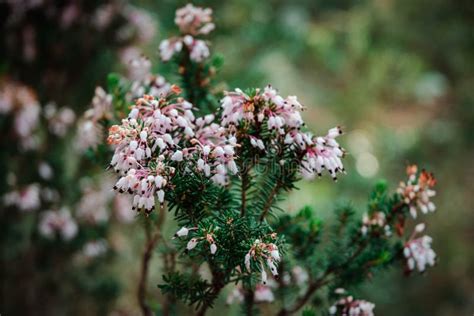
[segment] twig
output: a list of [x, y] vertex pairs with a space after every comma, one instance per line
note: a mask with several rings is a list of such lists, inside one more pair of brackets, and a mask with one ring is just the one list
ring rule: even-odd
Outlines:
[[255, 302], [254, 299], [255, 292], [251, 289], [250, 289], [246, 291], [245, 292], [245, 311], [247, 316], [252, 316], [253, 314], [253, 307]]
[[156, 226], [157, 230], [152, 236], [148, 228], [146, 231], [147, 242], [143, 254], [141, 264], [141, 268], [138, 289], [137, 296], [140, 307], [144, 316], [151, 316], [154, 314], [146, 301], [146, 290], [148, 274], [149, 267], [149, 263], [153, 253], [153, 251], [159, 241], [161, 237], [161, 233], [160, 229], [163, 223], [165, 218], [166, 210], [161, 208]]
[[325, 280], [325, 279], [329, 274], [330, 273], [323, 275], [321, 278], [310, 284], [305, 294], [297, 300], [295, 304], [291, 307], [286, 309], [287, 308], [282, 308], [278, 314], [279, 316], [283, 316], [291, 314], [296, 312], [304, 306], [311, 297], [316, 290], [317, 290], [328, 283], [329, 283], [329, 280]]
[[197, 316], [204, 316], [207, 311], [207, 309], [211, 306], [212, 302], [218, 295], [225, 285], [223, 273], [215, 272], [213, 271], [212, 276], [213, 274], [212, 281], [212, 288], [210, 293], [212, 298], [212, 301], [204, 303], [198, 311], [196, 315]]
[[269, 195], [263, 208], [262, 212], [260, 216], [260, 222], [262, 222], [270, 209], [273, 203], [273, 199], [274, 199], [280, 187], [280, 183], [278, 181], [277, 183], [274, 187]]
[[150, 316], [154, 314], [151, 309], [146, 302], [146, 286], [148, 274], [149, 262], [152, 256], [153, 249], [154, 249], [160, 237], [160, 233], [155, 233], [151, 239], [147, 243], [142, 257], [141, 270], [138, 291], [138, 299], [140, 307], [144, 316]]
[[241, 177], [241, 217], [244, 217], [246, 212], [246, 193], [248, 185], [248, 170], [243, 170]]
[[[324, 274], [323, 276], [318, 279], [314, 282], [310, 283], [309, 287], [303, 296], [298, 299], [292, 307], [288, 308], [282, 308], [278, 314], [279, 316], [283, 316], [291, 314], [296, 312], [304, 306], [314, 293], [318, 289], [332, 281], [333, 280], [324, 280], [331, 274], [339, 274], [341, 270], [350, 263], [363, 252], [364, 249], [368, 246], [368, 242], [363, 242], [358, 248], [348, 259], [344, 264], [340, 265], [337, 269], [333, 269], [329, 268]], [[406, 205], [403, 203], [398, 203], [392, 207], [392, 213], [396, 213]]]

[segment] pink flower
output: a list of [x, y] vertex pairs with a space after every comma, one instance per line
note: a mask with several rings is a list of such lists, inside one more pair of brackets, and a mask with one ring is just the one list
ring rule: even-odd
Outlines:
[[132, 108], [128, 119], [122, 120], [122, 124], [112, 126], [109, 131], [108, 142], [116, 148], [110, 165], [121, 175], [114, 188], [121, 193], [128, 193], [133, 195], [133, 207], [138, 210], [144, 209], [149, 213], [155, 206], [155, 202], [163, 203], [166, 191], [175, 172], [175, 166], [178, 162], [203, 173], [217, 183], [226, 184], [228, 171], [234, 174], [238, 172], [234, 159], [236, 142], [235, 137], [227, 135], [224, 130], [216, 124], [207, 125], [213, 120], [213, 116], [196, 119], [191, 110], [193, 105], [179, 97], [175, 97], [173, 90], [179, 91], [175, 85], [166, 96], [158, 99], [148, 94], [137, 100], [136, 105]]
[[348, 296], [339, 300], [337, 303], [330, 307], [329, 311], [330, 315], [347, 316], [374, 316], [373, 310], [376, 306], [372, 303], [364, 300], [354, 300], [352, 296]]
[[281, 259], [279, 253], [278, 248], [275, 244], [271, 243], [263, 243], [260, 239], [256, 239], [248, 252], [245, 257], [244, 261], [247, 271], [251, 272], [251, 261], [253, 261], [260, 265], [261, 279], [264, 286], [267, 282], [267, 274], [265, 270], [265, 264], [271, 272], [273, 276], [278, 276], [278, 272], [277, 265]]
[[266, 302], [270, 303], [274, 301], [274, 295], [270, 287], [261, 284], [257, 284], [254, 294], [254, 298], [256, 303], [262, 303]]
[[38, 184], [30, 184], [16, 191], [12, 191], [4, 195], [3, 199], [6, 206], [16, 206], [19, 210], [27, 212], [39, 209], [41, 205], [40, 192], [40, 188]]
[[212, 22], [212, 11], [210, 8], [206, 8], [196, 7], [191, 4], [187, 4], [186, 6], [181, 8], [176, 11], [175, 23], [183, 34], [188, 34], [193, 35], [204, 34], [204, 35], [209, 33], [213, 30], [215, 26]]
[[405, 245], [403, 252], [406, 262], [406, 266], [408, 271], [412, 271], [416, 269], [420, 272], [424, 272], [427, 266], [435, 266], [436, 254], [431, 247], [432, 241], [432, 237], [425, 235], [419, 238], [414, 238], [416, 234], [421, 233], [423, 226], [418, 226], [414, 233], [410, 239]]
[[39, 232], [44, 238], [53, 239], [57, 233], [64, 241], [69, 241], [77, 235], [78, 229], [77, 224], [71, 215], [69, 209], [63, 208], [58, 211], [45, 211], [42, 215], [39, 224]]
[[436, 184], [436, 180], [433, 174], [423, 170], [419, 174], [417, 165], [411, 165], [407, 167], [407, 172], [408, 178], [407, 182], [401, 182], [397, 192], [401, 195], [403, 202], [409, 206], [410, 212], [413, 218], [417, 218], [417, 210], [419, 210], [423, 213], [434, 212], [436, 208], [433, 202], [429, 199], [437, 194], [433, 189]]

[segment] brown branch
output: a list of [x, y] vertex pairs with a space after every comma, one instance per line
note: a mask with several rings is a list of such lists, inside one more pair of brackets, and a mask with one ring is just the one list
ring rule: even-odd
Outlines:
[[278, 316], [285, 316], [296, 312], [304, 306], [314, 293], [317, 290], [328, 283], [329, 281], [330, 280], [325, 280], [326, 276], [330, 274], [326, 274], [316, 281], [311, 283], [310, 284], [305, 294], [297, 300], [293, 306], [289, 308], [282, 308], [278, 314]]
[[[307, 290], [303, 296], [298, 299], [292, 307], [286, 308], [282, 308], [278, 314], [280, 316], [285, 316], [296, 312], [303, 307], [312, 296], [318, 289], [332, 281], [333, 279], [326, 280], [327, 277], [332, 274], [338, 275], [343, 269], [362, 253], [364, 249], [369, 245], [367, 241], [361, 244], [360, 244], [356, 251], [350, 256], [346, 262], [338, 267], [333, 269], [329, 268], [320, 278], [313, 282], [311, 282]], [[392, 207], [392, 213], [396, 213], [402, 210], [406, 205], [405, 203], [401, 202]], [[369, 262], [366, 268], [370, 267], [371, 262]]]
[[245, 291], [245, 307], [246, 315], [248, 316], [252, 316], [253, 314], [253, 308], [255, 301], [254, 299], [255, 295], [254, 291], [252, 289], [248, 289], [250, 290]]
[[163, 208], [159, 210], [159, 217], [156, 224], [157, 231], [152, 235], [149, 230], [149, 226], [146, 226], [145, 232], [147, 241], [143, 254], [141, 264], [141, 268], [138, 288], [137, 295], [138, 302], [144, 316], [151, 316], [154, 314], [149, 306], [146, 301], [146, 290], [148, 274], [149, 267], [149, 263], [153, 254], [153, 251], [159, 241], [161, 237], [161, 233], [160, 229], [165, 219], [166, 210], [167, 209]]
[[367, 241], [359, 246], [357, 250], [351, 255], [345, 263], [341, 265], [337, 268], [329, 268], [320, 278], [313, 282], [311, 282], [307, 290], [303, 296], [298, 299], [292, 307], [288, 308], [282, 308], [278, 314], [279, 316], [283, 316], [291, 314], [296, 312], [303, 307], [312, 296], [318, 289], [332, 281], [333, 279], [326, 280], [326, 278], [332, 274], [337, 275], [349, 264], [357, 257], [361, 254], [368, 244]]
[[[224, 278], [224, 274], [222, 273], [212, 271], [212, 286], [210, 294], [212, 298], [212, 301], [216, 298], [225, 285]], [[196, 315], [197, 316], [204, 316], [212, 303], [213, 302], [207, 302], [209, 303], [204, 303], [198, 311]]]
[[142, 257], [140, 277], [138, 289], [138, 301], [141, 309], [144, 316], [152, 316], [153, 312], [146, 302], [146, 289], [149, 265], [149, 262], [152, 256], [153, 251], [160, 237], [160, 233], [156, 233], [147, 243]]
[[262, 212], [260, 216], [260, 222], [262, 222], [265, 218], [273, 203], [273, 200], [278, 192], [279, 187], [280, 189], [280, 184], [278, 181], [277, 183], [274, 187], [269, 195], [263, 208]]

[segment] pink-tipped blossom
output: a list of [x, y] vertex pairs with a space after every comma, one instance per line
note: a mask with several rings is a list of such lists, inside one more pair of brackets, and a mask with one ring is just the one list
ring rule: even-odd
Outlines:
[[246, 268], [248, 272], [251, 272], [251, 262], [255, 262], [256, 264], [260, 266], [261, 278], [262, 284], [267, 284], [268, 277], [267, 276], [266, 269], [269, 269], [274, 277], [278, 277], [278, 269], [277, 265], [280, 260], [280, 257], [278, 247], [273, 243], [267, 243], [263, 242], [259, 239], [256, 239], [244, 259], [244, 263]]
[[421, 272], [425, 271], [428, 266], [434, 266], [436, 262], [436, 254], [431, 246], [432, 242], [432, 238], [430, 236], [426, 235], [417, 238], [416, 236], [422, 233], [426, 226], [422, 223], [416, 226], [414, 231], [410, 239], [406, 242], [403, 250], [403, 254], [406, 262], [406, 267], [408, 271], [412, 271], [417, 270]]
[[19, 140], [20, 148], [27, 150], [36, 148], [38, 145], [38, 140], [35, 134], [35, 131], [39, 123], [39, 119], [41, 108], [36, 95], [33, 90], [23, 85], [9, 80], [5, 79], [0, 82], [0, 115], [11, 115], [13, 119], [14, 134]]
[[186, 6], [181, 8], [176, 11], [175, 23], [179, 28], [181, 33], [184, 34], [196, 35], [201, 34], [205, 35], [209, 33], [213, 30], [215, 26], [212, 22], [212, 9], [208, 8], [195, 7], [191, 4], [187, 4]]
[[77, 235], [78, 230], [78, 226], [76, 222], [72, 217], [70, 211], [66, 208], [62, 208], [61, 210], [53, 211], [49, 210], [42, 213], [38, 229], [40, 234], [45, 238], [49, 239], [53, 239], [58, 236], [65, 241], [69, 241]]
[[354, 300], [352, 296], [348, 296], [343, 298], [338, 301], [332, 306], [330, 307], [329, 312], [330, 315], [345, 316], [374, 316], [374, 312], [375, 304], [364, 300]]
[[254, 299], [256, 303], [270, 303], [274, 301], [275, 299], [274, 295], [270, 287], [262, 284], [257, 284], [255, 290], [254, 295]]
[[391, 231], [390, 227], [387, 223], [385, 214], [382, 212], [374, 212], [370, 214], [365, 213], [363, 216], [361, 230], [362, 235], [366, 236], [368, 234], [373, 233], [382, 234], [386, 236], [391, 236]]
[[212, 22], [212, 10], [208, 8], [195, 7], [191, 4], [188, 5], [176, 11], [176, 15], [175, 22], [178, 26], [181, 32], [182, 36], [169, 38], [162, 41], [159, 46], [159, 52], [160, 56], [163, 61], [168, 61], [176, 54], [186, 48], [186, 52], [191, 60], [197, 63], [200, 63], [207, 59], [210, 55], [209, 47], [207, 42], [195, 37], [201, 35], [206, 35], [214, 29], [214, 25]]
[[27, 212], [33, 211], [39, 209], [41, 205], [41, 192], [39, 184], [31, 184], [17, 190], [6, 193], [3, 197], [3, 201], [6, 206], [12, 206], [18, 208], [20, 211]]
[[327, 170], [333, 178], [337, 180], [337, 173], [345, 172], [342, 161], [345, 152], [335, 139], [342, 134], [341, 127], [331, 128], [325, 136], [316, 137], [307, 132], [302, 132], [301, 129], [304, 125], [301, 115], [303, 107], [295, 96], [282, 97], [269, 85], [263, 90], [257, 89], [252, 97], [238, 89], [232, 92], [227, 92], [225, 97], [221, 100], [222, 114], [221, 119], [222, 125], [230, 128], [242, 124], [249, 124], [260, 128], [265, 127], [271, 134], [271, 138], [261, 139], [254, 135], [248, 135], [251, 145], [263, 151], [275, 146], [275, 142], [286, 147], [297, 154], [300, 165], [300, 171], [303, 177], [310, 179], [321, 175], [323, 170]]
[[429, 212], [434, 212], [436, 208], [434, 203], [430, 199], [436, 195], [436, 193], [433, 189], [436, 184], [436, 180], [433, 174], [422, 170], [419, 174], [417, 165], [411, 165], [407, 167], [407, 172], [408, 178], [407, 182], [401, 182], [399, 186], [398, 191], [403, 201], [408, 207], [413, 218], [416, 218], [418, 210], [425, 214]]
[[45, 106], [44, 111], [44, 115], [48, 122], [48, 126], [51, 133], [55, 135], [60, 137], [64, 137], [71, 126], [75, 121], [76, 116], [73, 110], [67, 107], [65, 107], [58, 109], [56, 105], [52, 103], [50, 103]]
[[[138, 210], [144, 209], [148, 212], [154, 209], [156, 203], [163, 204], [167, 190], [174, 175], [176, 164], [183, 163], [210, 178], [215, 182], [221, 184], [227, 184], [228, 172], [234, 174], [238, 172], [237, 167], [234, 161], [236, 144], [233, 136], [229, 136], [217, 125], [212, 124], [213, 116], [195, 119], [192, 109], [192, 104], [179, 97], [175, 97], [172, 90], [168, 95], [161, 98], [146, 95], [136, 101], [136, 105], [132, 107], [128, 119], [122, 120], [122, 124], [112, 126], [109, 131], [108, 143], [116, 148], [110, 164], [120, 176], [114, 188], [121, 193], [128, 193], [133, 195], [133, 207]], [[179, 92], [179, 88], [173, 87], [174, 91]]]

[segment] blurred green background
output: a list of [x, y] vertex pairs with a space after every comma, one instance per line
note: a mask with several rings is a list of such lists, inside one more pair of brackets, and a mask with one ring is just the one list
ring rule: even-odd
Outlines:
[[[328, 0], [258, 1], [252, 0], [208, 1], [194, 1], [195, 5], [213, 7], [216, 31], [211, 34], [212, 51], [224, 56], [224, 65], [219, 77], [226, 84], [225, 89], [260, 87], [270, 83], [284, 95], [296, 95], [307, 108], [303, 116], [310, 129], [319, 134], [336, 125], [342, 125], [347, 134], [340, 140], [349, 153], [345, 163], [348, 174], [335, 184], [328, 177], [312, 182], [301, 182], [298, 191], [292, 193], [283, 204], [291, 212], [307, 204], [313, 205], [323, 218], [329, 218], [336, 204], [352, 200], [362, 214], [370, 189], [379, 178], [386, 178], [394, 191], [399, 181], [405, 178], [406, 163], [415, 163], [434, 172], [438, 180], [435, 214], [425, 217], [429, 233], [434, 239], [433, 246], [439, 257], [439, 264], [424, 275], [407, 278], [396, 268], [383, 275], [375, 275], [371, 281], [356, 291], [355, 295], [376, 303], [376, 315], [459, 316], [474, 313], [474, 122], [474, 2], [467, 0], [374, 0], [370, 1]], [[104, 84], [107, 72], [124, 70], [109, 49], [89, 62], [88, 67], [78, 70], [77, 78], [66, 87], [70, 94], [61, 94], [58, 101], [69, 104], [79, 112], [86, 109], [96, 86]], [[141, 1], [131, 2], [152, 15], [158, 28], [152, 42], [141, 47], [154, 63], [155, 69], [167, 71], [158, 64], [157, 49], [160, 40], [176, 33], [173, 11], [187, 3], [183, 1]], [[136, 313], [135, 288], [143, 237], [137, 232], [137, 239], [122, 250], [120, 263], [113, 267], [125, 282], [124, 290], [116, 303], [116, 309], [122, 313]], [[160, 282], [160, 272], [152, 268], [149, 293], [159, 293], [154, 285]], [[209, 314], [216, 315], [228, 310], [223, 297]], [[131, 227], [132, 234], [140, 229]]]

